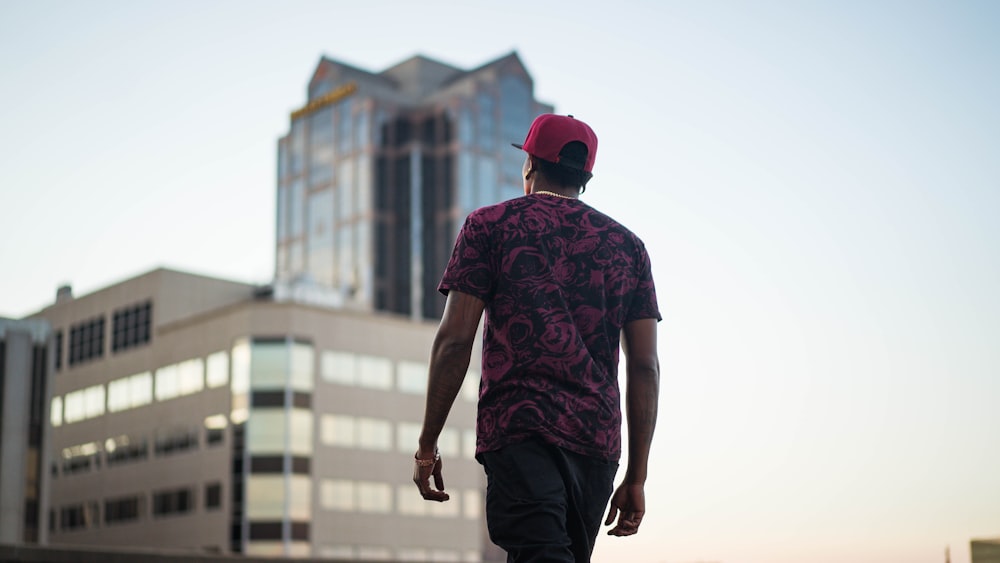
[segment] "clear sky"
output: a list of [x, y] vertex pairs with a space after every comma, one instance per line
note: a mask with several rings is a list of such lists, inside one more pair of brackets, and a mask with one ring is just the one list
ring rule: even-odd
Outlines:
[[594, 179], [583, 199], [627, 224], [645, 240], [651, 253], [664, 319], [659, 328], [663, 383], [644, 525], [637, 537], [599, 539], [595, 561], [767, 563], [929, 563], [942, 561], [950, 544], [954, 563], [968, 562], [968, 539], [1000, 534], [1000, 207], [1000, 2], [900, 0], [469, 2], [0, 1], [0, 316], [22, 317], [50, 303], [63, 282], [81, 295], [161, 265], [248, 282], [267, 283], [273, 270], [276, 139], [288, 130], [288, 113], [304, 104], [307, 80], [323, 54], [376, 72], [418, 53], [469, 69], [516, 49], [535, 80], [537, 97], [592, 124], [601, 139]]

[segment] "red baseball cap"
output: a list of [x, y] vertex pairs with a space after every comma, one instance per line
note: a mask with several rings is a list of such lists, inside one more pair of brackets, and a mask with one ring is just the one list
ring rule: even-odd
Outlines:
[[[534, 120], [523, 144], [512, 143], [513, 146], [539, 158], [590, 173], [595, 163], [597, 146], [597, 137], [593, 130], [585, 123], [576, 119], [571, 115], [541, 114]], [[566, 145], [574, 141], [582, 143], [586, 148], [585, 160], [575, 159], [561, 153]]]

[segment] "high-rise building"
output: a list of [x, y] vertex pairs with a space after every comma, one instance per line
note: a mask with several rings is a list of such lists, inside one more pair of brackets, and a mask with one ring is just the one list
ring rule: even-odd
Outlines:
[[48, 322], [36, 320], [15, 320], [0, 318], [0, 543], [45, 543], [47, 538], [46, 513], [48, 486], [48, 453], [46, 437], [48, 430], [46, 419], [54, 345]]
[[41, 470], [50, 477], [49, 544], [187, 549], [208, 552], [372, 560], [479, 561], [493, 558], [483, 516], [485, 479], [474, 457], [478, 359], [474, 363], [439, 445], [446, 460], [451, 501], [442, 504], [423, 501], [410, 477], [423, 412], [428, 355], [436, 324], [391, 314], [341, 310], [275, 294], [271, 286], [259, 287], [160, 268], [81, 297], [65, 296], [34, 316], [52, 326], [56, 367], [50, 401], [51, 459]]
[[325, 57], [320, 60], [309, 83], [307, 104], [290, 115], [290, 130], [278, 143], [276, 262], [275, 277], [279, 282], [315, 284], [325, 288], [331, 302], [354, 309], [391, 311], [415, 318], [439, 318], [445, 300], [435, 291], [463, 219], [474, 208], [522, 195], [521, 168], [524, 156], [509, 145], [522, 140], [534, 117], [553, 108], [534, 99], [532, 79], [515, 52], [469, 71], [418, 55], [380, 72], [371, 72]]

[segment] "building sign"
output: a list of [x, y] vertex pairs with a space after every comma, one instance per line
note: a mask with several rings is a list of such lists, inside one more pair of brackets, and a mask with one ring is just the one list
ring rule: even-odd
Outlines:
[[291, 113], [291, 119], [293, 120], [313, 112], [336, 102], [353, 94], [357, 91], [357, 83], [352, 81], [337, 88], [311, 101], [301, 108]]

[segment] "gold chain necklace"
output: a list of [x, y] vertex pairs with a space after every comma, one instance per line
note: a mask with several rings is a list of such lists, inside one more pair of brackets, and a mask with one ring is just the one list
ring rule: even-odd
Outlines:
[[541, 190], [539, 191], [534, 191], [533, 194], [543, 194], [565, 199], [577, 199], [572, 197], [556, 193], [549, 191]]

